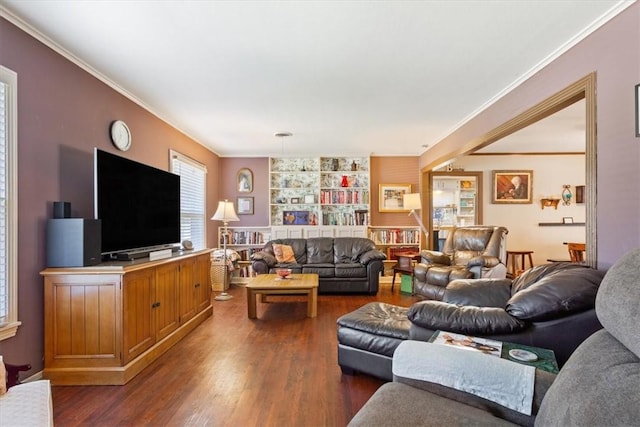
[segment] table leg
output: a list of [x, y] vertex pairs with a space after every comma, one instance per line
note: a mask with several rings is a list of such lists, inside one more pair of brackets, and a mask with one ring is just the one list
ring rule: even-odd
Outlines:
[[247, 300], [248, 318], [253, 319], [257, 318], [257, 311], [256, 302], [257, 296], [254, 292], [253, 289], [247, 288]]
[[316, 317], [317, 315], [317, 288], [312, 288], [308, 295], [308, 301], [307, 316], [310, 317]]

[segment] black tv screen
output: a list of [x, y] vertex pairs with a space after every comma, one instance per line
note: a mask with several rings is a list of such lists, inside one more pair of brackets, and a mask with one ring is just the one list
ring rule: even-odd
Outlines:
[[169, 246], [180, 242], [180, 179], [178, 175], [137, 162], [100, 150], [96, 148], [94, 157], [95, 215], [102, 222], [102, 254], [113, 256], [120, 253]]

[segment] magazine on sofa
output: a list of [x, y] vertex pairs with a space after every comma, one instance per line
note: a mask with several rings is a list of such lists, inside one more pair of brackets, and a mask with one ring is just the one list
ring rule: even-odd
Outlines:
[[436, 331], [429, 341], [435, 344], [437, 344], [456, 347], [465, 350], [480, 352], [501, 358], [502, 342], [489, 339], [476, 337], [455, 333], [444, 331]]

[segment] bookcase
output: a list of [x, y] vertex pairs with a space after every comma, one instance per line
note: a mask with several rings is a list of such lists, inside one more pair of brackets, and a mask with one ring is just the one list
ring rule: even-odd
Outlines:
[[222, 248], [225, 238], [227, 242], [227, 248], [236, 251], [240, 257], [236, 264], [238, 268], [230, 273], [230, 284], [243, 284], [247, 282], [249, 278], [255, 275], [251, 265], [250, 257], [254, 252], [262, 250], [265, 243], [271, 239], [271, 227], [229, 227], [227, 235], [225, 237], [224, 227], [218, 227], [218, 237], [219, 247]]
[[384, 275], [392, 274], [392, 267], [397, 261], [397, 254], [405, 252], [419, 252], [421, 244], [421, 231], [419, 227], [409, 226], [370, 226], [368, 229], [368, 237], [372, 240], [380, 250], [386, 253], [387, 258], [384, 262], [385, 266]]
[[336, 233], [336, 227], [366, 227], [369, 223], [370, 195], [370, 167], [369, 157], [332, 157], [304, 158], [272, 157], [269, 162], [270, 202], [270, 224], [274, 227], [332, 227], [325, 232], [313, 232], [293, 231], [289, 234], [297, 235], [301, 234], [340, 235], [345, 233], [340, 232]]

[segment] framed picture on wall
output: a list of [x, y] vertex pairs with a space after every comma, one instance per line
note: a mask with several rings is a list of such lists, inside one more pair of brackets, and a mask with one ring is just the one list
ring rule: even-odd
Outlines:
[[533, 176], [533, 170], [493, 170], [493, 188], [492, 203], [499, 204], [532, 204], [532, 198]]
[[254, 214], [254, 197], [248, 197], [242, 196], [237, 198], [237, 211], [238, 215], [250, 215]]
[[379, 212], [404, 212], [409, 211], [403, 207], [403, 195], [411, 193], [411, 184], [379, 184]]
[[253, 190], [253, 180], [252, 171], [247, 168], [243, 168], [238, 171], [237, 176], [237, 191], [241, 193], [251, 193]]

